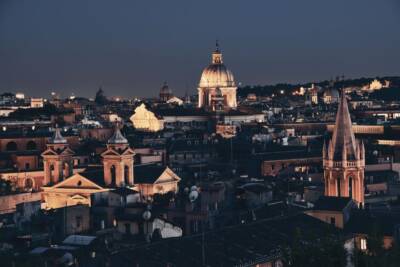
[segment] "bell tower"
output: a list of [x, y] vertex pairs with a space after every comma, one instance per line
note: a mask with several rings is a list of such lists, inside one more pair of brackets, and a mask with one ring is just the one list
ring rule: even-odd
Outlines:
[[129, 146], [128, 140], [123, 136], [120, 130], [119, 125], [116, 125], [115, 128], [114, 133], [107, 143], [107, 147], [106, 151], [101, 154], [103, 159], [104, 177], [104, 181], [107, 186], [111, 187], [130, 186], [134, 186], [134, 157], [135, 153]]
[[337, 113], [335, 125], [332, 138], [328, 144], [323, 146], [323, 161], [325, 188], [325, 196], [347, 197], [351, 197], [359, 206], [363, 206], [364, 202], [364, 180], [365, 158], [365, 150], [363, 142], [356, 140], [352, 129], [352, 124], [345, 93], [342, 93]]
[[55, 184], [67, 178], [72, 175], [73, 169], [73, 159], [74, 151], [71, 150], [67, 141], [62, 135], [60, 129], [56, 128], [54, 135], [50, 139], [47, 145], [47, 149], [41, 154], [43, 158], [44, 166], [44, 178], [43, 185], [51, 184]]

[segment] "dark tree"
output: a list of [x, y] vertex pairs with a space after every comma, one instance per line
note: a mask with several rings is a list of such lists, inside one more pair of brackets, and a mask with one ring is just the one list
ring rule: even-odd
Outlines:
[[297, 228], [288, 252], [284, 257], [288, 266], [305, 267], [319, 266], [330, 267], [335, 267], [346, 266], [346, 260], [347, 254], [343, 244], [343, 240], [336, 236], [328, 233], [326, 235], [320, 236], [304, 229]]

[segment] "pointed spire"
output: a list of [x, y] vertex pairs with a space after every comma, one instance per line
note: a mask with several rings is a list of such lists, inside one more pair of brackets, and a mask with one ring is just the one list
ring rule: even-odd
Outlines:
[[328, 158], [331, 159], [333, 158], [333, 145], [332, 141], [329, 141], [328, 148]]
[[120, 130], [119, 122], [116, 122], [115, 125], [114, 129], [114, 133], [108, 141], [108, 144], [128, 144], [128, 140], [124, 137]]
[[[332, 138], [333, 157], [332, 159], [336, 161], [347, 160], [351, 161], [353, 160], [357, 160], [359, 155], [356, 152], [356, 146], [357, 146], [354, 134], [352, 128], [352, 124], [345, 93], [342, 91], [340, 102], [338, 108], [334, 130]], [[347, 155], [343, 155], [344, 152]]]
[[342, 152], [342, 161], [347, 161], [347, 151], [346, 146], [344, 146]]
[[363, 140], [361, 140], [360, 149], [360, 159], [365, 159], [365, 148]]
[[50, 139], [49, 143], [52, 144], [67, 144], [67, 140], [62, 136], [60, 129], [57, 124], [56, 127], [53, 137]]

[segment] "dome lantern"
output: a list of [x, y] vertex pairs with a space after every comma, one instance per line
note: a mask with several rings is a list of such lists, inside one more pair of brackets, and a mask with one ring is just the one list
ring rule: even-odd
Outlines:
[[216, 49], [212, 54], [212, 64], [221, 64], [223, 63], [222, 58], [222, 54], [219, 48], [219, 44], [217, 39], [216, 44]]
[[113, 135], [109, 138], [107, 143], [110, 144], [128, 144], [128, 140], [123, 136], [120, 130], [120, 126], [118, 122], [116, 122], [115, 125], [114, 131]]

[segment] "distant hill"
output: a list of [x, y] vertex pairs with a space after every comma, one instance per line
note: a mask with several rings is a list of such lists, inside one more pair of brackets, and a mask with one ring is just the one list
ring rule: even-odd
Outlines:
[[[268, 96], [272, 94], [278, 94], [281, 90], [285, 90], [286, 93], [289, 93], [301, 87], [311, 87], [311, 84], [315, 84], [316, 86], [327, 87], [330, 83], [329, 79], [324, 81], [304, 83], [305, 84], [293, 84], [283, 83], [272, 85], [257, 85], [253, 86], [249, 85], [242, 87], [238, 87], [238, 95], [242, 97], [246, 97], [250, 93], [256, 94], [258, 96]], [[391, 88], [400, 88], [400, 76], [395, 76], [393, 77], [380, 77], [368, 78], [348, 79], [341, 81], [336, 81], [334, 87], [336, 88], [349, 87], [353, 86], [356, 87], [360, 87], [371, 83], [375, 78], [383, 82], [386, 80], [390, 81]]]

